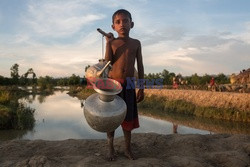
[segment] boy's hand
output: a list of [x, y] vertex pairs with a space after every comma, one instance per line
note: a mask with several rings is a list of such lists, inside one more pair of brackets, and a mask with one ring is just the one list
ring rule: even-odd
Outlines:
[[136, 100], [137, 103], [141, 102], [144, 98], [144, 89], [139, 89], [137, 93]]
[[108, 33], [108, 36], [105, 36], [107, 42], [110, 42], [114, 40], [114, 36], [113, 33], [109, 32], [111, 33]]

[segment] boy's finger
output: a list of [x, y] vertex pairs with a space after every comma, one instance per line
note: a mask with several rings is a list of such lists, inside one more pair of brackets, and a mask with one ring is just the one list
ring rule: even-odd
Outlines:
[[144, 96], [140, 94], [137, 96], [136, 102], [137, 100], [137, 103], [141, 102], [144, 98]]
[[136, 97], [136, 101], [138, 104], [139, 100], [139, 95], [137, 95]]
[[114, 37], [113, 33], [109, 32], [108, 34], [108, 38], [114, 38]]

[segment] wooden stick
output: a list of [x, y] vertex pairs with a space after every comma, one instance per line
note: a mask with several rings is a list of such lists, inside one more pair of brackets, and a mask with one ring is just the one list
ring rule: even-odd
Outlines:
[[112, 35], [108, 34], [99, 28], [97, 28], [97, 31], [102, 34], [102, 35], [107, 37], [110, 38], [111, 36]]

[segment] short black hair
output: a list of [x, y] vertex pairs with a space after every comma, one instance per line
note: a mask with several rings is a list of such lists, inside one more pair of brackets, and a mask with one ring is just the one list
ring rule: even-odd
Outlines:
[[132, 22], [132, 17], [130, 12], [124, 9], [120, 9], [118, 10], [113, 14], [112, 19], [112, 23], [114, 23], [115, 16], [119, 14], [124, 14], [129, 17]]

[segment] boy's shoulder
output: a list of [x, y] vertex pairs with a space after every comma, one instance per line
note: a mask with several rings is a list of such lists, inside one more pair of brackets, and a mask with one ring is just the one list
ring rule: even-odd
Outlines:
[[129, 39], [133, 42], [139, 43], [140, 45], [140, 41], [137, 39], [131, 38]]

